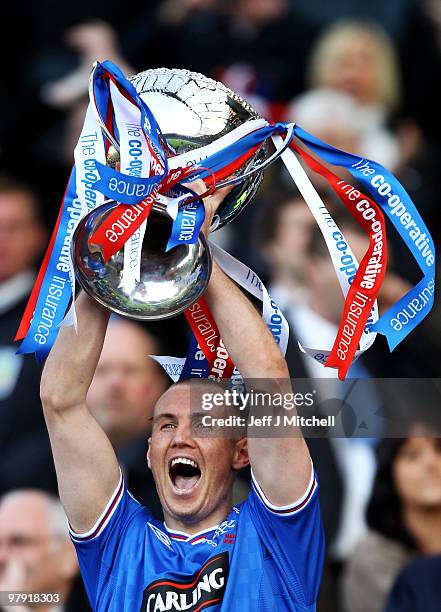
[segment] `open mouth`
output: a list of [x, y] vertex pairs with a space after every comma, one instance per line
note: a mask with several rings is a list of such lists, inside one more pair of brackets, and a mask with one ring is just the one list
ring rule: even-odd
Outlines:
[[198, 483], [201, 477], [201, 471], [196, 461], [183, 457], [178, 457], [171, 460], [169, 464], [169, 476], [173, 486], [176, 491], [181, 494], [188, 493], [194, 489]]

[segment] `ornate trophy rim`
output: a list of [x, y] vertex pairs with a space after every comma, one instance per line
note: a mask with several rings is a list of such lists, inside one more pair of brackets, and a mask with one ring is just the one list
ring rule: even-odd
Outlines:
[[[181, 68], [155, 67], [157, 68], [149, 68], [133, 75], [127, 78], [133, 85], [135, 80], [136, 79], [154, 73], [170, 73], [170, 76], [174, 76], [178, 73], [194, 79], [201, 79], [208, 84], [212, 85], [213, 90], [223, 89], [226, 94], [243, 106], [246, 111], [253, 115], [251, 118], [260, 118], [259, 113], [254, 109], [250, 103], [220, 81], [216, 80], [201, 73]], [[152, 91], [156, 91], [159, 93], [164, 93], [159, 90], [152, 89]]]

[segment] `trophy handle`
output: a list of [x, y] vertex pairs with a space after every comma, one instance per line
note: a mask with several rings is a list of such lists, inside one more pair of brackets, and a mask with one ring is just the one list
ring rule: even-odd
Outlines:
[[216, 188], [220, 188], [239, 183], [257, 172], [263, 171], [267, 167], [277, 160], [288, 147], [293, 137], [295, 122], [287, 125], [287, 128], [286, 138], [282, 142], [280, 146], [276, 147], [276, 151], [266, 160], [259, 165], [252, 168], [244, 173], [230, 179], [227, 179], [216, 184]]

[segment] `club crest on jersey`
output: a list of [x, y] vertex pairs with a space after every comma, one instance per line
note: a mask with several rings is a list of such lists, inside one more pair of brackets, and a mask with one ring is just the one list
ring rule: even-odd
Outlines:
[[184, 582], [166, 578], [156, 580], [145, 588], [140, 612], [167, 612], [178, 611], [195, 612], [221, 603], [224, 596], [229, 573], [229, 560], [228, 553], [224, 552], [209, 559], [199, 571], [187, 578]]

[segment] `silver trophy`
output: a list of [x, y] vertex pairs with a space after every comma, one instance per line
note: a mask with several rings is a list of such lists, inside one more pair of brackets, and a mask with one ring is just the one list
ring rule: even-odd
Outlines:
[[[142, 320], [164, 319], [180, 313], [197, 300], [206, 288], [211, 271], [211, 255], [205, 238], [201, 235], [197, 244], [177, 246], [165, 254], [165, 247], [173, 223], [161, 201], [156, 201], [148, 218], [146, 235], [143, 243], [139, 281], [129, 288], [122, 286], [124, 250], [119, 250], [105, 265], [99, 252], [92, 251], [88, 244], [88, 238], [118, 202], [108, 202], [88, 214], [80, 223], [74, 236], [72, 252], [77, 279], [85, 291], [103, 305], [124, 316]], [[178, 155], [211, 143], [249, 120], [259, 117], [248, 103], [221, 83], [189, 70], [159, 68], [144, 71], [129, 79], [155, 116], [165, 138]], [[262, 145], [250, 160], [217, 187], [237, 183], [219, 207], [211, 228], [211, 232], [227, 224], [241, 212], [254, 196], [262, 180], [264, 167], [270, 162], [267, 145]], [[118, 144], [107, 130], [105, 123], [95, 108], [99, 125], [112, 144], [109, 165], [117, 159]]]

